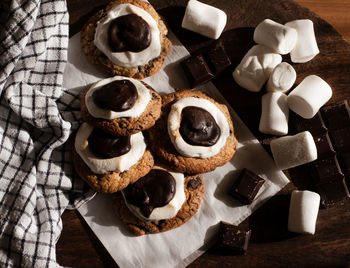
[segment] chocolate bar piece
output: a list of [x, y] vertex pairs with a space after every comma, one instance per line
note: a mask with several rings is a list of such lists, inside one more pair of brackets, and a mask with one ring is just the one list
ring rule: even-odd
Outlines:
[[349, 127], [347, 128], [346, 128], [334, 130], [331, 132], [331, 136], [337, 152], [346, 153], [350, 153], [350, 127]]
[[264, 184], [265, 180], [247, 169], [243, 169], [237, 180], [234, 184], [232, 190], [228, 193], [232, 196], [237, 199], [244, 204], [251, 204], [257, 194], [259, 190], [262, 186]]
[[336, 179], [325, 181], [317, 185], [319, 193], [321, 196], [321, 204], [325, 207], [327, 207], [332, 205], [349, 197], [349, 191], [346, 184], [345, 178], [344, 177], [340, 179]]
[[309, 131], [313, 136], [324, 133], [327, 131], [327, 127], [325, 125], [321, 115], [319, 111], [313, 118], [309, 119], [305, 119], [296, 114], [292, 112], [290, 114], [290, 120], [294, 127], [297, 133], [298, 132]]
[[350, 151], [349, 153], [343, 154], [338, 155], [340, 165], [343, 171], [343, 173], [350, 176]]
[[318, 159], [321, 159], [333, 156], [334, 154], [335, 156], [335, 151], [332, 144], [329, 136], [327, 132], [321, 134], [319, 134], [316, 136], [314, 136], [314, 138], [315, 144], [317, 149]]
[[220, 228], [218, 234], [218, 238], [216, 244], [215, 249], [223, 253], [238, 254], [242, 255], [246, 253], [251, 235], [251, 230], [244, 230], [234, 225], [230, 224], [226, 222], [220, 222]]
[[350, 111], [349, 106], [347, 100], [345, 100], [341, 103], [338, 103], [325, 106], [321, 109], [323, 117], [324, 120], [329, 130], [334, 130], [341, 129], [346, 127], [350, 127]]
[[313, 176], [316, 183], [319, 183], [330, 180], [330, 179], [341, 178], [343, 177], [343, 174], [340, 168], [340, 166], [336, 156], [335, 156], [323, 159], [319, 159], [309, 164], [313, 166]]
[[203, 53], [207, 61], [208, 65], [213, 72], [215, 76], [219, 74], [231, 65], [231, 62], [227, 55], [225, 50], [222, 44], [221, 43]]
[[191, 88], [193, 88], [210, 80], [215, 77], [214, 76], [208, 66], [202, 54], [196, 56], [192, 56], [182, 62], [182, 65], [186, 75], [187, 75]]

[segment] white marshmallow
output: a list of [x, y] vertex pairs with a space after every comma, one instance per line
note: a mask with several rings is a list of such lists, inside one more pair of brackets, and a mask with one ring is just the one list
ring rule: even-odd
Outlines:
[[305, 131], [292, 136], [287, 136], [275, 139], [271, 141], [270, 145], [273, 157], [278, 168], [282, 170], [287, 169], [294, 167], [313, 161], [317, 159], [317, 149], [313, 137], [309, 131]]
[[262, 87], [269, 77], [274, 68], [282, 61], [282, 57], [278, 54], [272, 49], [262, 45], [255, 45], [249, 50], [242, 60], [233, 73], [233, 76], [236, 82], [242, 87], [250, 91], [255, 92], [260, 91]]
[[279, 135], [286, 135], [288, 132], [288, 127], [289, 109], [287, 103], [287, 96], [280, 92], [270, 92], [262, 96], [262, 110], [259, 127], [259, 131], [266, 134]]
[[315, 57], [319, 52], [315, 35], [314, 31], [313, 22], [307, 18], [302, 20], [297, 20], [286, 23], [285, 25], [289, 27], [293, 28], [297, 31], [298, 35], [298, 39], [293, 50], [290, 53], [292, 62], [299, 63], [304, 63], [309, 61]]
[[274, 68], [267, 83], [267, 91], [279, 91], [285, 93], [292, 87], [295, 82], [296, 78], [296, 72], [294, 68], [289, 64], [286, 62], [282, 62]]
[[301, 191], [295, 190], [292, 192], [289, 211], [288, 226], [288, 230], [292, 232], [300, 233], [313, 234], [315, 233], [316, 222], [319, 209], [320, 199], [320, 195], [314, 192], [308, 191]]
[[205, 4], [195, 0], [190, 0], [187, 5], [184, 17], [182, 23], [182, 27], [189, 30], [196, 32], [210, 38], [215, 39], [219, 38], [226, 24], [227, 19], [227, 15], [221, 10], [212, 6]]
[[325, 103], [331, 98], [332, 94], [332, 89], [324, 80], [319, 77], [315, 75], [310, 75], [305, 78], [292, 92], [288, 95], [287, 100], [289, 108], [304, 118], [308, 119], [312, 118]]
[[265, 19], [255, 28], [254, 35], [254, 40], [256, 43], [264, 45], [273, 49], [277, 52], [283, 55], [291, 52], [295, 45], [297, 41], [298, 36], [296, 30], [281, 24], [269, 19]]

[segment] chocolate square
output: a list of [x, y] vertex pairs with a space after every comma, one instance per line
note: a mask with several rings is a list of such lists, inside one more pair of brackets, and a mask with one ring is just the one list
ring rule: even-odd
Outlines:
[[332, 104], [322, 107], [321, 109], [323, 117], [323, 118], [329, 130], [333, 130], [340, 129], [346, 127], [350, 127], [350, 111], [349, 106], [347, 100], [345, 100], [341, 103]]
[[220, 228], [218, 234], [216, 245], [215, 244], [215, 249], [223, 253], [236, 254], [242, 255], [246, 253], [251, 235], [251, 230], [244, 230], [234, 225], [230, 224], [226, 222], [220, 222]]
[[324, 181], [327, 181], [334, 178], [342, 178], [343, 174], [340, 168], [340, 166], [336, 156], [335, 156], [323, 159], [319, 159], [309, 164], [313, 166], [313, 176], [316, 183], [320, 183]]
[[320, 134], [314, 137], [315, 144], [317, 148], [318, 159], [321, 159], [333, 156], [334, 154], [335, 156], [335, 151], [332, 144], [329, 136], [327, 132]]
[[345, 153], [347, 154], [342, 154], [338, 155], [339, 161], [339, 163], [344, 174], [349, 175], [350, 175], [350, 153]]
[[225, 50], [222, 44], [220, 43], [213, 47], [204, 52], [204, 55], [208, 65], [214, 74], [215, 76], [219, 74], [231, 65], [231, 61], [227, 55]]
[[309, 119], [305, 119], [296, 114], [292, 112], [290, 114], [290, 120], [296, 132], [298, 132], [309, 131], [313, 136], [327, 132], [327, 128], [323, 120], [320, 112], [317, 113], [313, 118]]
[[337, 152], [346, 153], [350, 153], [350, 127], [347, 128], [339, 129], [331, 131], [331, 133], [330, 134], [334, 145], [337, 151]]
[[214, 76], [208, 66], [204, 59], [203, 55], [200, 54], [196, 56], [190, 56], [192, 57], [186, 59], [181, 63], [186, 75], [187, 76], [190, 83], [191, 88], [193, 88], [210, 80], [215, 77]]
[[349, 197], [349, 191], [344, 177], [342, 178], [325, 181], [317, 185], [318, 191], [321, 196], [321, 204], [325, 207], [327, 207], [335, 204]]
[[232, 196], [237, 199], [244, 204], [251, 204], [258, 192], [260, 188], [261, 188], [265, 181], [264, 179], [247, 169], [243, 169], [233, 186], [232, 190], [228, 193]]

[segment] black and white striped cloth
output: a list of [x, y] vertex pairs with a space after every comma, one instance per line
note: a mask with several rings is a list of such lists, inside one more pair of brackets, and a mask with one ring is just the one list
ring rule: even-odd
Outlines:
[[76, 127], [79, 119], [79, 96], [68, 91], [62, 87], [63, 74], [67, 58], [68, 37], [68, 15], [65, 0], [0, 0], [0, 104], [0, 267], [22, 266], [27, 267], [57, 267], [55, 246], [62, 229], [61, 215], [66, 208], [77, 206], [92, 194], [81, 180], [73, 176], [71, 160], [71, 145], [69, 136]]

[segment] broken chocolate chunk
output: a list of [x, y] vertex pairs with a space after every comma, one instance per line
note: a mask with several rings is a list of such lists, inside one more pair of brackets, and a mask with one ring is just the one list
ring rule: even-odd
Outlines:
[[190, 83], [191, 88], [193, 88], [210, 80], [215, 77], [214, 76], [208, 66], [202, 54], [196, 56], [192, 56], [182, 62], [182, 65], [186, 75], [187, 76]]
[[219, 74], [231, 65], [231, 61], [227, 55], [225, 50], [222, 44], [221, 43], [216, 45], [216, 46], [209, 49], [205, 52], [204, 53], [205, 58], [208, 65], [214, 74], [215, 76]]
[[328, 180], [317, 185], [319, 193], [321, 196], [321, 202], [322, 206], [327, 207], [335, 204], [336, 203], [341, 201], [349, 197], [349, 191], [344, 177], [340, 178], [337, 178], [332, 180]]
[[334, 154], [335, 156], [335, 151], [332, 144], [329, 136], [327, 132], [321, 134], [319, 134], [316, 136], [314, 136], [314, 138], [315, 144], [317, 149], [318, 159], [321, 159], [333, 156]]
[[334, 145], [337, 151], [338, 152], [345, 153], [349, 153], [350, 151], [350, 127], [346, 128], [334, 130], [331, 133], [331, 137]]
[[323, 159], [319, 159], [315, 161], [310, 164], [313, 168], [313, 176], [316, 183], [321, 183], [328, 180], [336, 178], [342, 178], [343, 174], [340, 168], [340, 166], [336, 156], [335, 156]]
[[329, 130], [335, 130], [350, 127], [350, 111], [349, 106], [347, 100], [345, 100], [341, 103], [331, 104], [323, 107], [321, 109], [323, 117], [323, 118]]
[[324, 133], [328, 130], [327, 129], [319, 111], [313, 118], [309, 119], [305, 119], [296, 114], [292, 112], [290, 114], [290, 120], [296, 131], [297, 132], [309, 131], [313, 136]]
[[246, 253], [251, 235], [251, 230], [244, 230], [234, 225], [230, 224], [226, 222], [220, 222], [220, 224], [217, 241], [215, 246], [215, 250], [217, 250], [223, 253], [242, 255]]
[[234, 184], [232, 190], [228, 193], [232, 196], [237, 199], [244, 204], [251, 204], [255, 198], [260, 188], [261, 188], [265, 181], [264, 179], [247, 169], [243, 169], [243, 170]]

